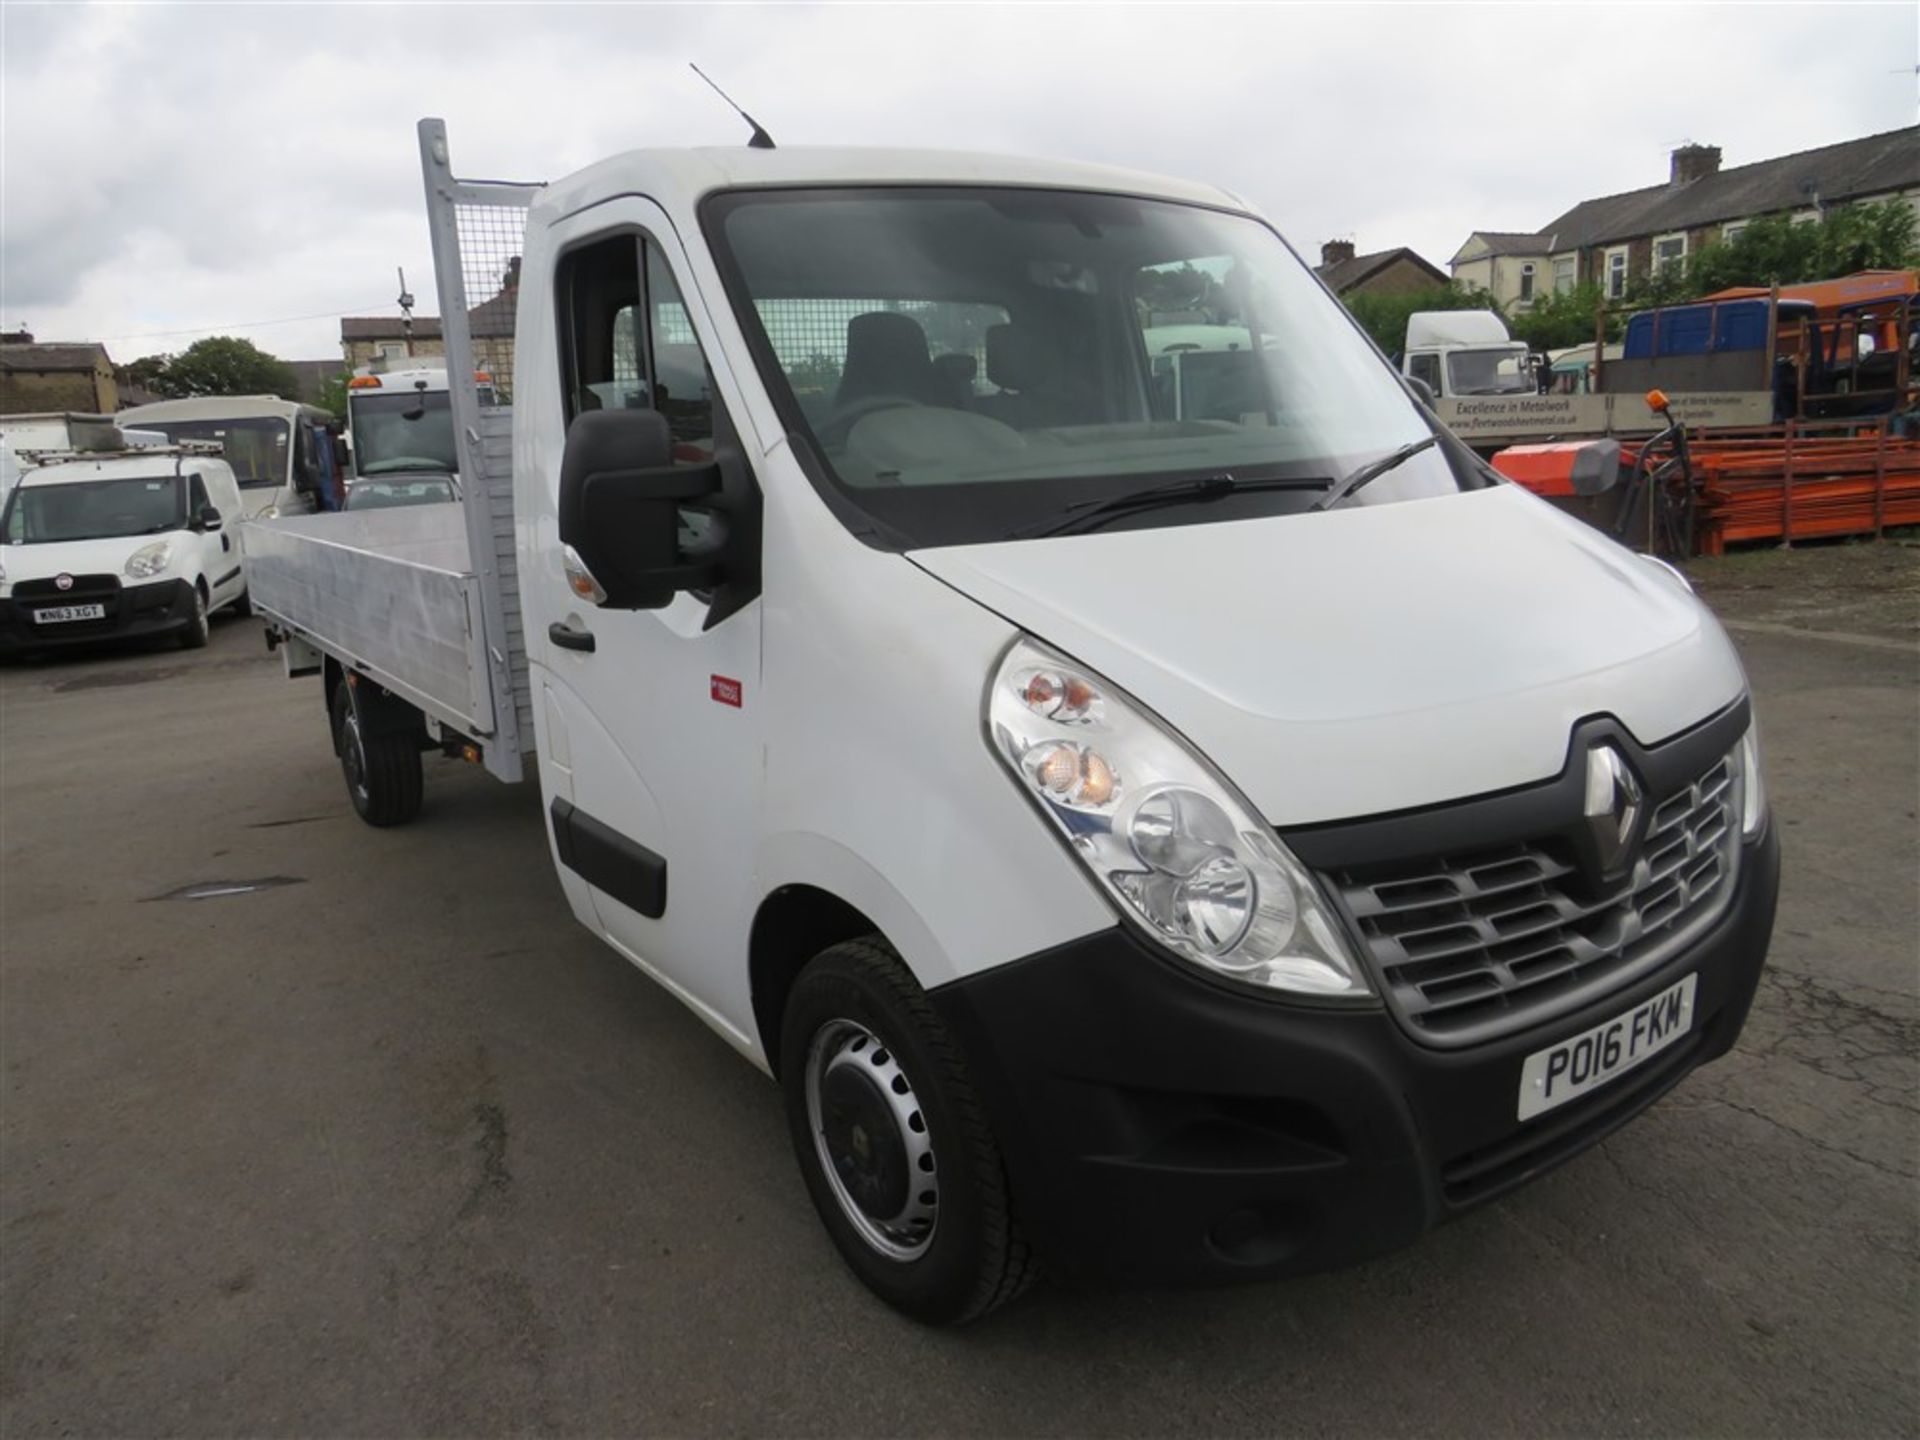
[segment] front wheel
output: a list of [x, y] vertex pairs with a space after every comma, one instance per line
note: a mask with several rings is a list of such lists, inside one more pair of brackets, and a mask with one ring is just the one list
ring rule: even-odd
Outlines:
[[796, 981], [786, 1006], [781, 1033], [781, 1076], [794, 1149], [812, 1200], [841, 1255], [864, 1283], [888, 1304], [925, 1323], [948, 1324], [971, 1320], [1019, 1295], [1037, 1274], [1037, 1263], [1015, 1220], [1002, 1157], [965, 1073], [958, 1047], [894, 950], [877, 936], [834, 945], [811, 961]]
[[207, 647], [210, 637], [209, 606], [207, 591], [197, 583], [192, 590], [192, 614], [186, 628], [180, 632], [179, 643], [182, 649], [195, 649]]
[[334, 689], [331, 717], [343, 774], [356, 813], [368, 824], [383, 828], [404, 824], [418, 815], [423, 799], [423, 776], [419, 748], [411, 735], [369, 733], [353, 699], [352, 689], [344, 680]]

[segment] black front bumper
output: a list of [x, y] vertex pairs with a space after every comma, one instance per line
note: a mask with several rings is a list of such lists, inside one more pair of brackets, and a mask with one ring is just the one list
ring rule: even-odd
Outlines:
[[[1321, 1269], [1400, 1247], [1432, 1226], [1562, 1163], [1648, 1106], [1694, 1068], [1730, 1050], [1749, 1011], [1770, 938], [1780, 868], [1772, 826], [1746, 849], [1732, 902], [1710, 932], [1655, 971], [1571, 1014], [1468, 1050], [1421, 1046], [1381, 1008], [1336, 1009], [1278, 1002], [1217, 986], [1119, 927], [940, 988], [931, 998], [960, 1041], [1006, 1158], [1018, 1208], [1052, 1267], [1073, 1276], [1152, 1281], [1222, 1280]], [[1523, 1124], [1515, 1119], [1524, 1057], [1619, 1014], [1691, 973], [1698, 975], [1693, 1028], [1683, 1039], [1592, 1093]]]
[[[185, 579], [124, 586], [111, 577], [84, 577], [70, 591], [57, 592], [44, 582], [22, 582], [10, 598], [0, 599], [0, 654], [14, 654], [64, 646], [176, 633], [194, 621], [194, 587]], [[34, 613], [45, 607], [99, 603], [105, 610], [104, 618], [53, 623], [36, 622]], [[39, 587], [25, 595], [20, 592], [29, 584]]]

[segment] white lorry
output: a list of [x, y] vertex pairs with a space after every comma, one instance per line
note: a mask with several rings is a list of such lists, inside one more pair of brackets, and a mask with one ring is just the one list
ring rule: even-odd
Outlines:
[[[453, 429], [453, 401], [445, 366], [408, 366], [397, 369], [371, 371], [351, 377], [347, 384], [347, 431], [352, 451], [354, 478], [439, 477], [457, 480], [458, 458]], [[490, 374], [475, 372], [475, 394], [478, 405], [491, 407], [496, 401]]]
[[[264, 524], [255, 586], [293, 673], [319, 672], [354, 807], [380, 825], [419, 809], [423, 750], [462, 752], [509, 779], [535, 754], [552, 854], [573, 914], [781, 1084], [801, 1176], [848, 1265], [886, 1301], [926, 1321], [964, 1320], [1018, 1293], [1041, 1260], [1062, 1272], [1189, 1280], [1282, 1274], [1383, 1251], [1564, 1161], [1733, 1045], [1769, 941], [1778, 871], [1744, 674], [1727, 637], [1682, 580], [1495, 477], [1424, 410], [1266, 222], [1215, 188], [1106, 169], [934, 152], [733, 150], [628, 153], [542, 188], [455, 180], [438, 121], [420, 130], [463, 485], [462, 503]], [[1152, 276], [1205, 265], [1234, 276], [1239, 313], [1211, 317], [1268, 336], [1259, 407], [1231, 419], [1179, 417], [1156, 392], [1135, 295]], [[475, 403], [461, 277], [502, 273], [487, 237], [524, 233], [510, 410]]]
[[0, 510], [0, 656], [110, 639], [173, 636], [187, 649], [208, 644], [210, 612], [251, 613], [240, 528], [245, 512], [233, 472], [213, 445], [107, 444], [98, 433], [89, 433], [86, 449], [23, 451], [30, 463], [20, 468]]
[[1409, 317], [1402, 366], [1402, 373], [1425, 384], [1436, 399], [1537, 393], [1540, 385], [1526, 344], [1512, 339], [1500, 317], [1490, 310], [1417, 311]]

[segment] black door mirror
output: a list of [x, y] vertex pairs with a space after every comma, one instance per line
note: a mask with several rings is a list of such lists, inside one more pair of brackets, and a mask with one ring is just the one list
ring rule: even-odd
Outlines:
[[1580, 448], [1572, 459], [1569, 478], [1574, 492], [1581, 496], [1597, 496], [1611, 489], [1618, 483], [1620, 466], [1620, 443], [1615, 440], [1607, 439], [1590, 443]]
[[[583, 413], [569, 427], [561, 469], [558, 512], [560, 542], [572, 549], [605, 594], [602, 606], [618, 609], [654, 609], [668, 606], [679, 591], [712, 588], [722, 576], [726, 526], [718, 496], [722, 485], [719, 465], [674, 466], [673, 439], [665, 417], [653, 410], [614, 410]], [[683, 527], [682, 507], [713, 518], [702, 526]], [[682, 545], [683, 528], [704, 532], [692, 547]]]
[[1426, 380], [1414, 375], [1408, 375], [1404, 377], [1408, 388], [1413, 392], [1418, 401], [1430, 411], [1435, 410], [1436, 398], [1432, 388]]
[[223, 519], [221, 512], [214, 506], [210, 504], [201, 507], [194, 514], [190, 523], [190, 528], [202, 532], [214, 532], [222, 529]]

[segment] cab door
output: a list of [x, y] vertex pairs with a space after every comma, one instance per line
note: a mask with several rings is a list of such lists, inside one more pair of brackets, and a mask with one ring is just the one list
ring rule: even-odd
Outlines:
[[681, 592], [662, 610], [621, 610], [596, 605], [575, 593], [558, 533], [557, 502], [565, 427], [584, 412], [616, 408], [655, 409], [669, 421], [675, 464], [702, 465], [719, 458], [750, 484], [752, 444], [727, 443], [745, 409], [729, 376], [710, 367], [712, 324], [666, 216], [649, 202], [628, 196], [593, 208], [555, 227], [553, 358], [531, 374], [524, 349], [516, 389], [516, 463], [533, 471], [519, 480], [519, 500], [535, 513], [531, 544], [522, 550], [521, 581], [542, 751], [540, 767], [556, 853], [570, 892], [590, 897], [590, 925], [725, 1029], [743, 1037], [750, 1025], [745, 958], [761, 778], [760, 604], [757, 598], [715, 624], [712, 594]]

